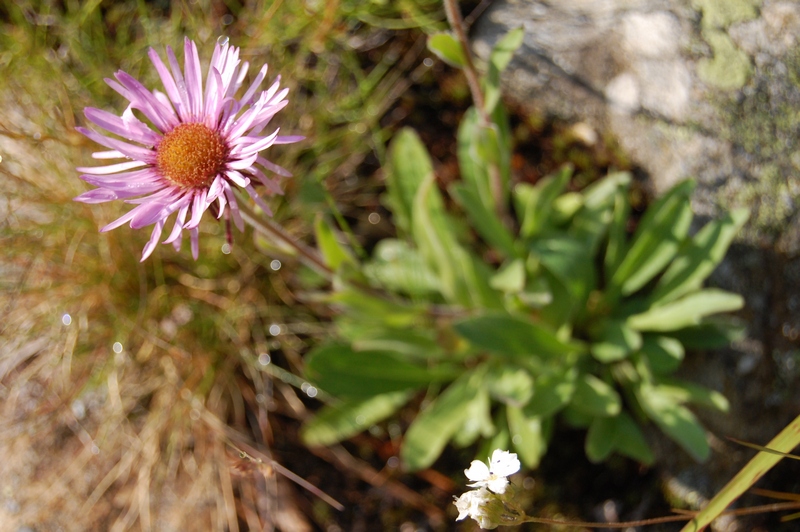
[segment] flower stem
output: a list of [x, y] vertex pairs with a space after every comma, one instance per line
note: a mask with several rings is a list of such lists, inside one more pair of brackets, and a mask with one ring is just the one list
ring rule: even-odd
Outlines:
[[318, 253], [313, 249], [299, 241], [291, 235], [282, 227], [269, 218], [259, 217], [255, 214], [245, 202], [239, 202], [239, 211], [244, 221], [253, 227], [253, 229], [272, 240], [278, 240], [286, 244], [295, 250], [300, 260], [305, 264], [328, 279], [332, 280], [334, 273], [325, 263]]

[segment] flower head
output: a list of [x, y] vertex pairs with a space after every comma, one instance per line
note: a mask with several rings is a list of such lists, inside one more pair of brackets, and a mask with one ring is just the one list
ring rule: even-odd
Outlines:
[[477, 460], [472, 461], [469, 469], [465, 470], [465, 474], [472, 483], [467, 485], [471, 487], [485, 487], [495, 493], [502, 494], [504, 493], [508, 484], [508, 476], [517, 472], [520, 468], [520, 464], [516, 454], [496, 449], [489, 460], [489, 465]]
[[135, 229], [155, 224], [142, 256], [143, 261], [152, 253], [160, 239], [168, 218], [176, 213], [172, 230], [164, 241], [179, 249], [184, 229], [190, 233], [193, 257], [198, 257], [198, 226], [206, 209], [243, 230], [243, 225], [234, 191], [243, 188], [265, 213], [272, 213], [253, 185], [264, 185], [267, 195], [283, 193], [277, 182], [265, 174], [262, 168], [281, 176], [290, 176], [287, 171], [264, 158], [259, 152], [273, 145], [297, 142], [304, 137], [278, 135], [278, 130], [266, 135], [261, 133], [274, 115], [286, 105], [288, 89], [279, 90], [279, 78], [268, 90], [258, 91], [267, 73], [267, 65], [263, 66], [241, 98], [236, 97], [248, 70], [248, 63], [239, 61], [239, 49], [221, 41], [216, 44], [206, 75], [205, 90], [196, 44], [187, 38], [184, 44], [184, 68], [182, 72], [172, 48], [167, 47], [168, 68], [153, 49], [148, 52], [167, 94], [149, 90], [127, 73], [119, 70], [107, 83], [130, 102], [120, 117], [97, 108], [85, 108], [86, 119], [113, 135], [102, 134], [79, 126], [78, 131], [111, 150], [93, 153], [95, 159], [128, 159], [108, 166], [78, 168], [82, 179], [97, 187], [76, 197], [76, 202], [99, 203], [120, 199], [136, 206], [100, 231], [107, 231], [128, 223]]
[[478, 489], [466, 492], [459, 497], [455, 499], [454, 503], [460, 513], [456, 519], [458, 521], [470, 517], [475, 520], [481, 528], [488, 529], [492, 529], [498, 526], [493, 524], [486, 511], [486, 504], [491, 501], [492, 496], [489, 491], [482, 487]]

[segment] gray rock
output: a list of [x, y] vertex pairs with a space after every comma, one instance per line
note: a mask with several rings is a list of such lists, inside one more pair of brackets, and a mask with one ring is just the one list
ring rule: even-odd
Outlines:
[[[474, 51], [484, 59], [495, 42], [510, 29], [523, 25], [525, 40], [504, 77], [504, 93], [520, 107], [561, 120], [587, 124], [599, 132], [613, 134], [634, 162], [645, 171], [650, 189], [658, 194], [682, 179], [693, 177], [699, 182], [692, 206], [701, 221], [737, 206], [751, 207], [751, 220], [711, 283], [744, 294], [748, 305], [742, 315], [749, 321], [749, 337], [726, 353], [700, 354], [685, 364], [688, 377], [724, 392], [733, 403], [730, 416], [706, 416], [704, 420], [714, 433], [765, 443], [800, 411], [800, 398], [795, 391], [800, 380], [800, 213], [798, 202], [800, 153], [800, 2], [767, 0], [496, 0], [473, 28]], [[706, 466], [718, 489], [742, 463], [729, 460], [727, 464]], [[717, 444], [717, 452], [742, 454], [734, 445]], [[666, 450], [666, 461], [676, 459]]]

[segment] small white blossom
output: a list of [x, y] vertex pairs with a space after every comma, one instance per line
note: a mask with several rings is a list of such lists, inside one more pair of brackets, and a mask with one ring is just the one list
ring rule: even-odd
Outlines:
[[520, 469], [520, 464], [516, 454], [496, 449], [489, 460], [489, 466], [478, 460], [472, 461], [470, 468], [465, 470], [465, 474], [472, 483], [467, 485], [471, 487], [485, 487], [495, 493], [502, 494], [504, 493], [508, 484], [508, 476], [516, 472]]
[[492, 494], [486, 489], [482, 487], [480, 489], [468, 491], [457, 498], [454, 503], [459, 511], [459, 514], [456, 520], [459, 521], [469, 517], [473, 518], [481, 528], [488, 529], [496, 528], [497, 525], [493, 523], [487, 514], [484, 505], [491, 500]]

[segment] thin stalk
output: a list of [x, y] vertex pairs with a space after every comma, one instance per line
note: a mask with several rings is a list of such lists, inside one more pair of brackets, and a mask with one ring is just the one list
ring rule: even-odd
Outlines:
[[244, 201], [239, 203], [239, 211], [244, 221], [248, 223], [254, 229], [266, 237], [272, 239], [276, 239], [286, 244], [297, 252], [298, 256], [302, 262], [330, 280], [333, 279], [334, 273], [324, 262], [318, 253], [313, 249], [299, 241], [287, 232], [278, 224], [269, 218], [257, 216]]
[[[471, 53], [464, 22], [456, 0], [444, 0], [445, 11], [448, 21], [454, 32], [463, 50], [466, 63], [463, 69], [479, 118], [482, 127], [491, 127], [492, 120], [485, 107], [485, 98], [480, 86], [479, 77]], [[505, 207], [503, 203], [502, 184], [498, 165], [489, 162], [488, 168], [491, 191], [496, 209], [502, 220], [505, 216]]]

